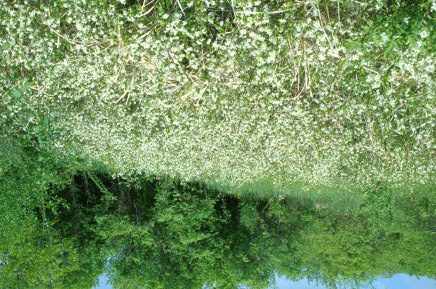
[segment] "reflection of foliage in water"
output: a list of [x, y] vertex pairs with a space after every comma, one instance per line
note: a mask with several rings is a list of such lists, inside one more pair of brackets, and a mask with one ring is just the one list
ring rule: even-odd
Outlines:
[[[368, 190], [360, 207], [351, 212], [341, 212], [334, 208], [302, 198], [296, 199], [273, 196], [266, 198], [237, 197], [208, 188], [199, 183], [182, 183], [169, 178], [153, 178], [138, 176], [129, 181], [114, 179], [100, 166], [95, 164], [88, 172], [76, 172], [67, 184], [60, 187], [49, 185], [45, 192], [46, 204], [57, 200], [57, 207], [44, 212], [42, 206], [35, 206], [28, 213], [34, 212], [37, 218], [24, 235], [16, 235], [14, 243], [2, 243], [2, 261], [8, 260], [0, 272], [3, 288], [13, 288], [19, 284], [36, 284], [42, 288], [51, 282], [60, 288], [89, 288], [101, 273], [108, 257], [109, 261], [105, 268], [115, 288], [202, 288], [205, 284], [211, 288], [235, 288], [242, 283], [249, 288], [269, 288], [274, 282], [274, 272], [294, 280], [305, 278], [323, 283], [333, 288], [338, 284], [359, 285], [386, 273], [405, 273], [433, 277], [435, 270], [434, 239], [436, 222], [434, 188], [423, 188], [428, 194], [396, 194], [379, 184]], [[42, 281], [41, 272], [46, 276]]]

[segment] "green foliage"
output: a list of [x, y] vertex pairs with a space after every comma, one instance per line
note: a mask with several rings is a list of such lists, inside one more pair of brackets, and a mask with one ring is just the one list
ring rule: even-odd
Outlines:
[[[369, 35], [373, 38], [377, 37], [380, 44], [384, 45], [386, 54], [392, 53], [396, 50], [400, 51], [403, 50], [423, 46], [425, 51], [430, 52], [436, 43], [435, 17], [434, 1], [427, 0], [419, 1], [412, 1], [408, 0], [396, 1], [384, 0], [375, 2], [377, 13], [370, 19], [374, 21]], [[384, 38], [388, 41], [380, 40]]]
[[[421, 218], [414, 211], [401, 205], [408, 197], [398, 197], [389, 189], [380, 184], [367, 191], [360, 208], [353, 212], [341, 212], [310, 201], [276, 197], [266, 199], [229, 197], [193, 184], [182, 184], [167, 178], [156, 183], [153, 212], [148, 220], [138, 223], [135, 217], [105, 217], [101, 219], [98, 231], [106, 239], [108, 251], [113, 257], [109, 264], [108, 271], [115, 287], [143, 288], [144, 284], [150, 286], [200, 288], [207, 284], [212, 288], [225, 288], [245, 284], [250, 288], [265, 288], [271, 285], [273, 271], [297, 281], [305, 277], [322, 283], [329, 288], [344, 284], [364, 289], [367, 283], [386, 272], [399, 272], [420, 275], [433, 276], [427, 262], [435, 256], [427, 255], [434, 247], [433, 233], [426, 226], [423, 232], [415, 224], [415, 218]], [[427, 200], [421, 205], [433, 212], [434, 201]]]
[[[249, 268], [255, 266], [256, 262], [251, 265], [244, 263], [257, 256], [247, 252], [251, 257], [242, 257], [239, 252], [235, 257], [230, 250], [235, 246], [240, 247], [239, 243], [244, 236], [234, 231], [235, 227], [233, 212], [237, 207], [235, 199], [227, 197], [215, 191], [205, 189], [198, 185], [185, 185], [163, 178], [157, 185], [152, 218], [142, 223], [137, 223], [137, 218], [109, 217], [98, 218], [99, 227], [98, 232], [107, 240], [111, 254], [116, 254], [109, 263], [110, 274], [114, 288], [140, 288], [151, 286], [158, 288], [165, 288], [172, 286], [183, 288], [199, 288], [206, 284], [217, 286], [221, 288], [230, 288], [242, 283], [250, 283], [261, 284], [259, 279]], [[266, 278], [261, 282], [266, 282], [264, 286], [257, 285], [253, 288], [266, 288], [269, 283]], [[139, 207], [138, 211], [142, 212], [144, 208]], [[230, 277], [227, 271], [232, 269]], [[237, 261], [238, 265], [232, 263]]]
[[29, 140], [66, 159], [84, 158], [107, 166], [114, 175], [127, 178], [136, 173], [159, 176], [177, 176], [186, 181], [202, 180], [237, 193], [243, 191], [280, 191], [281, 195], [292, 194], [288, 187], [305, 192], [321, 187], [358, 192], [379, 180], [392, 186], [415, 185], [430, 182], [434, 173], [435, 131], [434, 113], [435, 105], [434, 54], [434, 1], [391, 1], [379, 0], [357, 1], [199, 1], [124, 1], [107, 0], [72, 3], [64, 0], [40, 5], [33, 1], [6, 1], [1, 4], [2, 50], [2, 79], [7, 79], [0, 89], [8, 95], [0, 107], [5, 131], [12, 135], [25, 134]]
[[4, 238], [0, 239], [0, 262], [1, 266], [0, 275], [0, 286], [3, 288], [49, 288], [65, 288], [61, 280], [66, 277], [64, 276], [77, 269], [77, 260], [74, 254], [74, 248], [69, 245], [68, 242], [62, 242], [54, 230], [48, 226], [41, 232], [36, 221], [26, 220], [27, 221], [23, 226], [19, 236], [4, 243]]
[[[130, 176], [130, 180], [114, 179], [97, 163], [71, 176], [67, 185], [56, 185], [55, 178], [48, 179], [44, 190], [38, 191], [41, 197], [28, 206], [30, 187], [21, 186], [18, 208], [24, 205], [21, 223], [10, 222], [12, 216], [20, 218], [19, 211], [14, 211], [13, 203], [9, 201], [10, 210], [1, 212], [11, 231], [6, 235], [2, 233], [0, 252], [1, 260], [14, 260], [2, 266], [3, 286], [26, 286], [21, 284], [32, 284], [37, 288], [43, 288], [48, 281], [57, 288], [90, 288], [104, 271], [114, 288], [169, 288], [233, 288], [243, 284], [250, 288], [268, 288], [274, 284], [274, 274], [284, 275], [293, 280], [305, 278], [322, 283], [329, 288], [346, 284], [359, 288], [384, 273], [404, 273], [434, 277], [433, 261], [435, 213], [434, 187], [423, 187], [422, 192], [394, 191], [380, 183], [365, 191], [360, 207], [353, 211], [341, 211], [327, 203], [319, 203], [309, 199], [285, 197], [278, 194], [265, 198], [232, 195], [213, 190], [200, 183], [185, 183], [167, 177], [153, 178], [142, 175]], [[2, 177], [11, 177], [9, 168]]]
[[[432, 260], [435, 218], [434, 189], [436, 140], [435, 21], [436, 2], [432, 0], [415, 1], [367, 0], [241, 1], [111, 0], [46, 2], [18, 0], [0, 2], [0, 237], [2, 258], [15, 258], [4, 272], [9, 286], [24, 286], [25, 281], [43, 287], [52, 271], [68, 288], [89, 286], [101, 272], [107, 254], [113, 258], [107, 268], [116, 287], [234, 287], [244, 283], [255, 289], [270, 286], [274, 270], [296, 279], [306, 275], [334, 286], [340, 276], [366, 281], [386, 270], [426, 275], [430, 269], [422, 266]], [[89, 248], [67, 250], [79, 259], [59, 271], [66, 238], [77, 248], [83, 243], [91, 244]], [[44, 274], [37, 275], [24, 255], [34, 255]], [[401, 256], [399, 249], [410, 252], [410, 258]], [[379, 264], [380, 259], [393, 260], [387, 265]], [[42, 231], [50, 236], [35, 237]], [[345, 213], [334, 212], [340, 207]]]
[[14, 129], [13, 124], [18, 119], [20, 119], [20, 114], [26, 110], [26, 104], [22, 97], [30, 88], [30, 83], [27, 81], [23, 81], [19, 65], [8, 65], [6, 62], [3, 54], [10, 48], [10, 44], [6, 41], [0, 48], [0, 79], [3, 84], [12, 84], [8, 87], [7, 85], [2, 85], [1, 89], [2, 95], [2, 103], [0, 107], [1, 119], [0, 127], [2, 128], [1, 133], [3, 137], [5, 134], [12, 135], [13, 129]]

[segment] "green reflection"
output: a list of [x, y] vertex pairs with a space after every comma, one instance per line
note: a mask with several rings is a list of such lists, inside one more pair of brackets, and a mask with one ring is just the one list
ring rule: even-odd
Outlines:
[[2, 234], [0, 284], [1, 288], [91, 288], [103, 271], [108, 275], [113, 288], [236, 288], [243, 284], [248, 288], [269, 288], [275, 284], [275, 272], [294, 281], [305, 279], [318, 282], [331, 289], [339, 285], [362, 288], [381, 275], [402, 273], [435, 278], [436, 267], [435, 256], [436, 208], [435, 187], [421, 188], [423, 192], [397, 192], [378, 183], [363, 193], [361, 204], [351, 211], [326, 203], [319, 203], [306, 198], [293, 198], [274, 195], [264, 199], [247, 195], [236, 196], [206, 187], [200, 183], [182, 183], [173, 179], [138, 176], [129, 181], [111, 178], [106, 171], [75, 172], [61, 187], [48, 183], [43, 193], [45, 201], [26, 208], [28, 219], [18, 228]]

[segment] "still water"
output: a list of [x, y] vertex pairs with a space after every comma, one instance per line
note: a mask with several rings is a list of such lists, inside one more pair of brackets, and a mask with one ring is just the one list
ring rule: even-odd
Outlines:
[[[389, 278], [385, 278], [381, 277], [370, 284], [366, 286], [362, 284], [363, 288], [386, 289], [436, 289], [436, 280], [423, 277], [410, 276], [405, 274], [397, 274]], [[274, 289], [288, 289], [292, 288], [305, 289], [326, 289], [328, 288], [315, 282], [309, 282], [306, 278], [299, 281], [292, 281], [283, 276], [281, 277], [277, 275], [275, 277], [275, 286], [269, 288]], [[98, 284], [93, 288], [98, 289], [113, 289], [107, 275], [104, 274], [99, 277]], [[248, 288], [242, 285], [238, 288], [243, 289]]]
[[205, 188], [199, 184], [183, 184], [173, 181], [142, 181], [138, 186], [127, 186], [111, 181], [106, 182], [107, 192], [113, 193], [114, 198], [107, 198], [97, 187], [93, 188], [82, 179], [77, 179], [74, 184], [63, 191], [56, 191], [56, 197], [63, 197], [63, 205], [54, 213], [45, 209], [45, 218], [56, 221], [39, 225], [35, 218], [35, 225], [0, 247], [0, 288], [109, 288], [113, 289], [172, 288], [202, 289], [211, 288], [235, 289], [306, 288], [338, 289], [343, 288], [408, 289], [436, 289], [436, 189], [425, 194], [400, 193], [382, 186], [364, 192], [358, 203], [340, 204], [307, 197], [277, 196], [235, 195]]
[[391, 190], [382, 189], [368, 192], [359, 205], [351, 209], [337, 207], [333, 208], [308, 199], [244, 197], [183, 187], [171, 190], [158, 191], [152, 201], [134, 203], [133, 207], [125, 206], [125, 216], [107, 218], [101, 221], [98, 229], [106, 238], [103, 246], [107, 262], [94, 288], [167, 288], [320, 288], [324, 289], [343, 288], [406, 289], [418, 288], [436, 289], [436, 231], [435, 204], [427, 198], [394, 198]]

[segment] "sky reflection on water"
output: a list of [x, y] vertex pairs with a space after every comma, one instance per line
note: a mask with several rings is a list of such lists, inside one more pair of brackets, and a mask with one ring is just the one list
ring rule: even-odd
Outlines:
[[[374, 289], [436, 289], [436, 280], [431, 279], [424, 277], [420, 277], [410, 276], [406, 274], [397, 274], [389, 278], [381, 278], [373, 282], [372, 285]], [[321, 285], [317, 285], [316, 282], [310, 282], [310, 284], [306, 278], [297, 282], [291, 281], [287, 279], [283, 276], [281, 277], [276, 275], [276, 289], [289, 289], [293, 288], [304, 289], [326, 289], [326, 287]], [[96, 289], [112, 289], [113, 287], [109, 284], [106, 283], [109, 281], [107, 275], [103, 274], [99, 277], [99, 286], [93, 287]], [[340, 287], [340, 289], [347, 289], [347, 287]], [[246, 287], [241, 286], [240, 289], [245, 289]]]
[[[372, 285], [374, 289], [436, 289], [436, 281], [425, 277], [418, 278], [414, 276], [413, 277], [406, 274], [397, 274], [389, 278], [381, 278], [373, 282]], [[277, 289], [288, 289], [292, 288], [305, 289], [326, 289], [326, 286], [318, 285], [314, 282], [309, 282], [305, 279], [297, 282], [293, 282], [283, 277], [279, 277], [277, 280]], [[348, 287], [342, 287], [343, 289]], [[370, 286], [367, 288], [371, 288]]]

